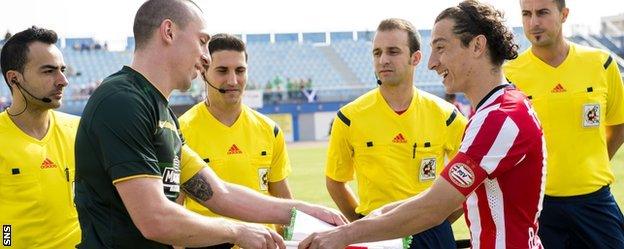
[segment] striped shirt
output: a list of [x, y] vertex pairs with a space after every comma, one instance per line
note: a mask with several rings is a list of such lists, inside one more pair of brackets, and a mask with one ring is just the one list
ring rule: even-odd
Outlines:
[[463, 206], [467, 223], [470, 229], [472, 248], [543, 248], [537, 234], [539, 214], [541, 210], [545, 184], [546, 166], [546, 150], [541, 127], [533, 109], [524, 94], [510, 85], [506, 84], [495, 87], [477, 106], [476, 111], [469, 121], [458, 153], [443, 171], [442, 176], [467, 198]]

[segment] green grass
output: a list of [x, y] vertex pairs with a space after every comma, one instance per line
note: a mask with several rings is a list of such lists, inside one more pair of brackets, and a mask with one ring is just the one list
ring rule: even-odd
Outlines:
[[[325, 143], [320, 143], [307, 146], [289, 146], [288, 150], [291, 161], [293, 171], [289, 179], [289, 184], [295, 198], [318, 204], [336, 208], [325, 187], [325, 183], [324, 168], [326, 160], [326, 152], [327, 148]], [[620, 150], [615, 156], [612, 162], [612, 167], [615, 173], [616, 183], [611, 186], [612, 192], [621, 208], [624, 203], [624, 185], [621, 181], [624, 177], [624, 169], [622, 165], [624, 161], [624, 150]], [[468, 229], [462, 216], [458, 221], [453, 224], [453, 228], [456, 239], [465, 239], [469, 238]], [[351, 187], [355, 189], [353, 183]]]

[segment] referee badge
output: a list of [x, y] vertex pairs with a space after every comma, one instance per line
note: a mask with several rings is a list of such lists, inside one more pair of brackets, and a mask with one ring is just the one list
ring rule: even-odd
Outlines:
[[436, 159], [437, 158], [434, 157], [430, 158], [425, 158], [421, 160], [419, 177], [420, 181], [423, 181], [434, 180], [436, 176]]
[[258, 173], [259, 187], [261, 191], [268, 191], [268, 175], [269, 169], [267, 168], [259, 168], [258, 171]]
[[594, 127], [598, 127], [600, 124], [600, 104], [593, 103], [591, 104], [585, 104], [583, 107], [583, 127], [588, 128]]

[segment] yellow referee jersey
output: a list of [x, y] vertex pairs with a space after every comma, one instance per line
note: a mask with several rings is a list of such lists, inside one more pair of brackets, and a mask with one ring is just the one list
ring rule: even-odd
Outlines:
[[[285, 147], [285, 141], [284, 136], [275, 123], [265, 116], [244, 105], [242, 107], [242, 111], [239, 117], [231, 127], [227, 127], [217, 120], [208, 110], [204, 102], [200, 102], [191, 108], [179, 118], [181, 131], [187, 144], [204, 159], [219, 177], [225, 181], [245, 186], [268, 195], [268, 183], [284, 180], [291, 171], [290, 162]], [[186, 197], [185, 204], [188, 209], [204, 215], [217, 216], [212, 212], [190, 198]]]
[[414, 88], [414, 94], [408, 110], [400, 115], [393, 111], [386, 102], [378, 89], [372, 90], [340, 109], [332, 126], [327, 159], [326, 175], [335, 181], [346, 182], [353, 180], [356, 175], [360, 203], [355, 212], [365, 215], [386, 204], [416, 195], [429, 187], [445, 166], [445, 158], [452, 158], [457, 152], [467, 120], [452, 105], [437, 97]]
[[617, 64], [605, 51], [570, 43], [570, 50], [564, 62], [555, 68], [542, 61], [533, 54], [530, 48], [525, 51], [516, 59], [507, 63], [504, 67], [506, 78], [529, 96], [543, 127], [547, 148], [547, 169], [546, 194], [552, 196], [575, 196], [593, 192], [613, 182], [614, 176], [610, 168], [604, 127], [624, 123], [624, 105], [622, 81]]
[[11, 248], [74, 248], [80, 241], [80, 228], [73, 200], [74, 162], [74, 144], [79, 118], [55, 111], [50, 111], [50, 123], [48, 131], [43, 139], [38, 140], [28, 135], [18, 128], [5, 112], [0, 113], [0, 182], [0, 223], [3, 227], [3, 245], [6, 246], [8, 233]]

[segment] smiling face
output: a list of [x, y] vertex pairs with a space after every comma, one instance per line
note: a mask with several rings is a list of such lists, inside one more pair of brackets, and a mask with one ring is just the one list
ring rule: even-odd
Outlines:
[[445, 18], [436, 23], [432, 31], [432, 41], [431, 45], [432, 49], [431, 55], [429, 59], [428, 66], [429, 70], [435, 70], [443, 79], [443, 83], [447, 93], [465, 92], [467, 79], [471, 71], [470, 65], [468, 61], [470, 57], [469, 48], [463, 46], [460, 39], [452, 32], [456, 22], [449, 18]]
[[406, 31], [396, 29], [387, 31], [378, 31], [375, 35], [373, 42], [373, 58], [375, 70], [377, 77], [386, 85], [412, 84], [414, 70], [420, 59], [421, 52], [417, 51], [411, 54], [408, 42], [408, 35]]
[[520, 3], [522, 14], [522, 21], [525, 35], [534, 46], [539, 47], [549, 47], [563, 39], [562, 32], [562, 25], [566, 20], [569, 12], [568, 8], [559, 9], [558, 5], [552, 0], [521, 0]]
[[203, 70], [204, 64], [209, 63], [208, 48], [208, 44], [210, 37], [206, 30], [205, 20], [201, 17], [201, 13], [196, 7], [189, 7], [194, 14], [191, 21], [184, 27], [180, 27], [174, 23], [173, 34], [173, 41], [172, 45], [175, 51], [171, 60], [174, 74], [178, 80], [175, 88], [181, 90], [185, 90], [191, 87], [191, 81], [197, 77]]
[[207, 94], [211, 104], [218, 104], [222, 103], [227, 106], [240, 105], [242, 100], [242, 96], [247, 83], [247, 65], [245, 57], [245, 53], [233, 50], [222, 50], [211, 53], [212, 61], [204, 76], [211, 84], [218, 88], [225, 90], [225, 93], [221, 93], [217, 90], [207, 86]]

